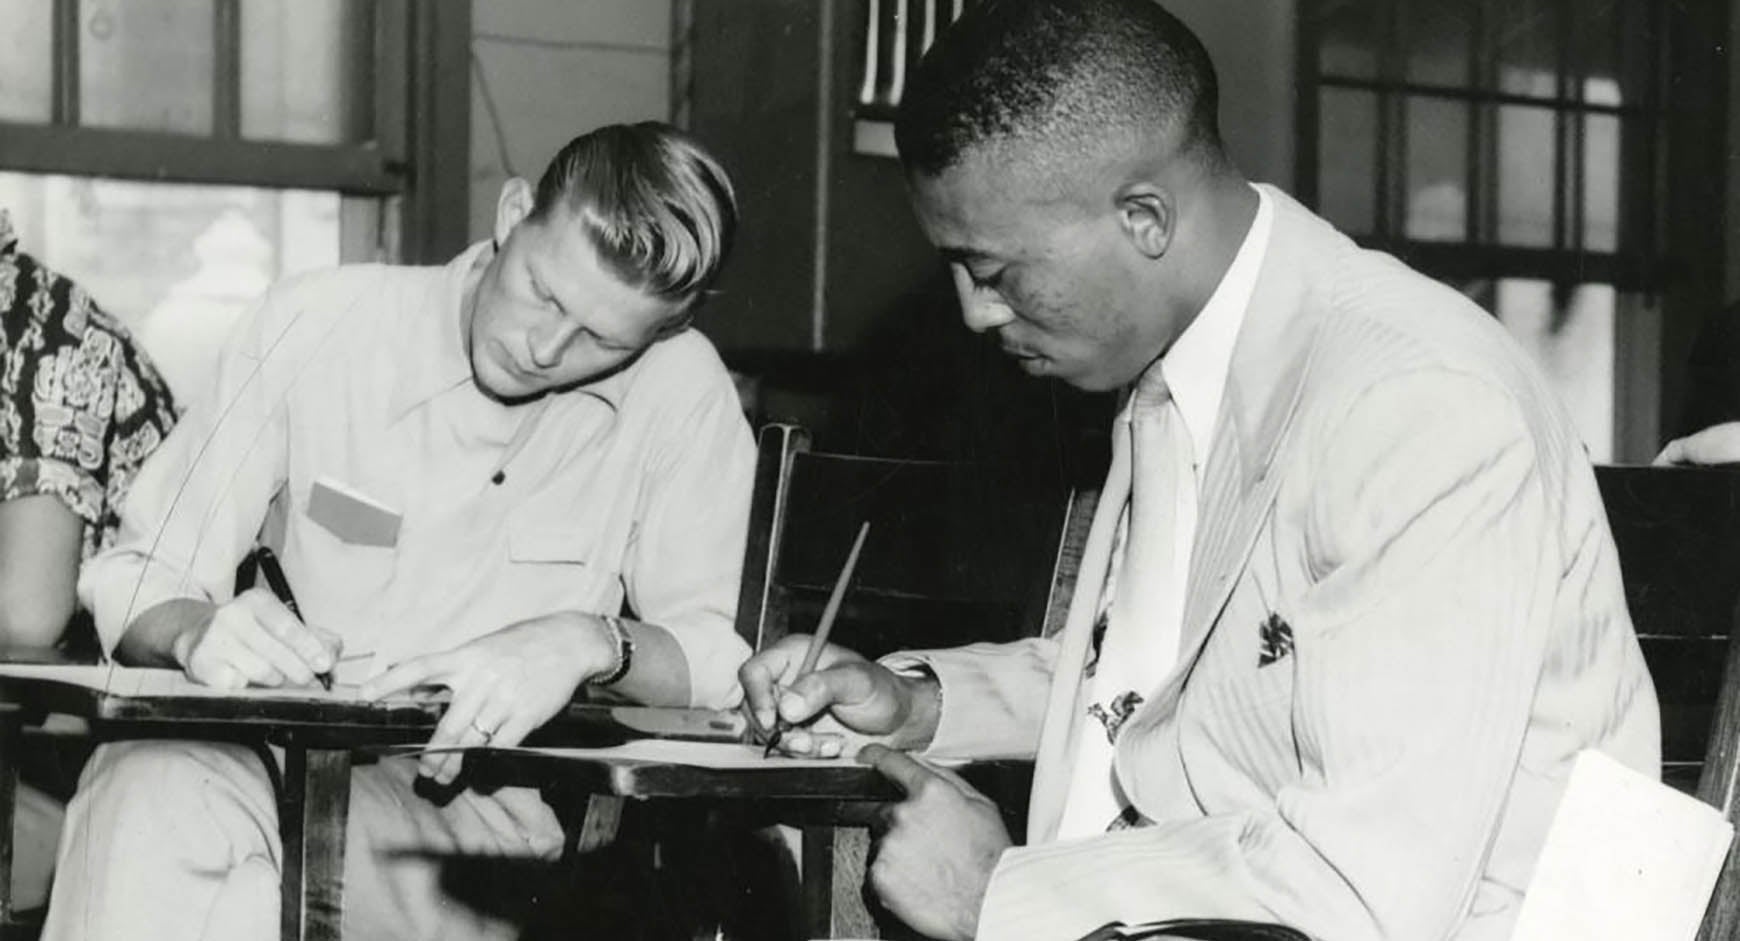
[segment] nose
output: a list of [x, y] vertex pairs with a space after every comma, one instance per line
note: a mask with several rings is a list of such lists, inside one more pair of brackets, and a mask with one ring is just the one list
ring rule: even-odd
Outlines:
[[982, 333], [1011, 323], [1016, 318], [1013, 312], [997, 291], [975, 285], [960, 265], [951, 266], [964, 324], [975, 333]]
[[528, 346], [534, 365], [541, 369], [551, 369], [560, 363], [567, 348], [581, 328], [580, 324], [566, 318], [558, 318], [530, 330], [528, 338]]

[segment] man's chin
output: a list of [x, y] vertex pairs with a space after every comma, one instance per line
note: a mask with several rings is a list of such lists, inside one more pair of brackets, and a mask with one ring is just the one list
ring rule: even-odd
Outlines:
[[506, 404], [518, 404], [534, 399], [543, 394], [544, 389], [520, 378], [492, 363], [474, 364], [473, 375], [477, 386], [488, 397]]

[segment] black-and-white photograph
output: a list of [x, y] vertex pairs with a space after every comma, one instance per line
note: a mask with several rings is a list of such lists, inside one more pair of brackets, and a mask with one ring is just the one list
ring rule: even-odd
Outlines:
[[1729, 0], [0, 0], [0, 941], [1740, 941], [1740, 383], [1740, 93], [1740, 4]]

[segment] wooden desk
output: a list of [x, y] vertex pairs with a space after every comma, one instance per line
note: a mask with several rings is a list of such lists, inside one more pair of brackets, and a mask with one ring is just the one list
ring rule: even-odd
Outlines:
[[[331, 941], [340, 937], [344, 857], [352, 751], [361, 747], [419, 743], [427, 739], [445, 708], [445, 702], [432, 700], [373, 703], [320, 700], [236, 698], [217, 696], [123, 696], [55, 679], [0, 675], [0, 925], [11, 919], [12, 826], [17, 778], [16, 752], [24, 726], [54, 712], [87, 720], [95, 737], [196, 739], [278, 746], [283, 749], [282, 788], [278, 799], [280, 829], [283, 845], [281, 935], [287, 941]], [[662, 737], [714, 740], [741, 733], [741, 723], [722, 724], [716, 715], [697, 710], [662, 710], [579, 702], [539, 731], [537, 741], [576, 749], [618, 745], [655, 728]]]

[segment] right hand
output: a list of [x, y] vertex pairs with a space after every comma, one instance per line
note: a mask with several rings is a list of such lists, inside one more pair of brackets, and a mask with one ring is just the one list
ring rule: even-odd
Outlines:
[[934, 700], [934, 692], [927, 692], [924, 680], [904, 677], [845, 648], [826, 644], [812, 673], [797, 677], [811, 639], [806, 635], [790, 635], [751, 657], [738, 671], [748, 714], [764, 740], [779, 717], [796, 726], [781, 737], [778, 750], [794, 756], [832, 758], [871, 741], [907, 748], [927, 741], [934, 730], [934, 716], [927, 725], [914, 706]]
[[256, 586], [213, 608], [211, 615], [177, 636], [172, 645], [173, 656], [191, 680], [215, 688], [236, 689], [250, 685], [266, 687], [313, 685], [316, 673], [330, 671], [336, 662], [342, 642], [337, 637], [303, 623], [267, 590]]

